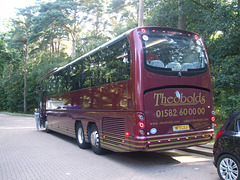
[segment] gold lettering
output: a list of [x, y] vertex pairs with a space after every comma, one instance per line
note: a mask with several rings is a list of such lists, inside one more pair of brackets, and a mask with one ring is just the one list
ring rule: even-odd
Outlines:
[[189, 103], [193, 103], [194, 101], [192, 96], [188, 96], [187, 99], [188, 104]]
[[201, 93], [198, 94], [200, 95], [195, 97], [195, 93], [194, 92], [194, 96], [197, 103], [200, 103], [201, 101]]
[[199, 102], [202, 104], [205, 104], [206, 100], [205, 102], [205, 96], [203, 96], [201, 100], [203, 100]]
[[167, 99], [164, 95], [164, 93], [161, 93], [161, 104], [166, 104], [166, 99]]
[[181, 93], [181, 103], [186, 103], [187, 99], [184, 95], [183, 97], [183, 93]]
[[176, 103], [180, 103], [180, 99], [178, 97], [174, 97], [174, 101], [175, 105]]
[[159, 106], [159, 96], [162, 94], [160, 93], [154, 93], [154, 99], [156, 99], [156, 101], [155, 106]]
[[160, 106], [161, 104], [165, 106], [169, 104], [178, 105], [178, 104], [181, 105], [185, 104], [187, 105], [199, 104], [205, 104], [206, 100], [206, 97], [204, 96], [202, 96], [201, 92], [197, 95], [195, 92], [191, 95], [193, 96], [184, 96], [183, 92], [182, 94], [181, 92], [181, 96], [180, 100], [177, 96], [170, 96], [166, 97], [164, 93], [154, 93], [154, 97], [153, 97], [155, 100], [155, 106]]
[[[173, 103], [173, 97], [171, 96], [170, 95], [167, 99], [167, 103], [170, 104], [172, 104]], [[172, 101], [170, 101], [171, 99]]]

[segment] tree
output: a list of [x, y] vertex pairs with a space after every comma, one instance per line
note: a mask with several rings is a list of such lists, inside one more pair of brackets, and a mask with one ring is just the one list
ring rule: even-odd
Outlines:
[[120, 34], [123, 33], [128, 30], [138, 26], [138, 11], [137, 13], [138, 8], [138, 4], [139, 0], [130, 0], [132, 1], [124, 0], [111, 0], [110, 4], [109, 4], [107, 13], [110, 18], [109, 22], [112, 27], [111, 34], [115, 35], [112, 37], [115, 37]]
[[1, 80], [0, 85], [0, 102], [1, 100], [0, 106], [0, 110], [5, 111], [9, 110], [7, 109], [6, 98], [6, 94], [5, 87], [3, 82], [4, 76], [4, 72], [3, 74], [6, 65], [10, 60], [10, 55], [7, 51], [6, 46], [5, 36], [4, 33], [1, 33], [0, 38], [0, 76]]
[[178, 9], [179, 13], [178, 18], [178, 28], [180, 29], [184, 29], [185, 31], [186, 27], [186, 22], [184, 9], [184, 5], [183, 0], [178, 0]]
[[109, 24], [109, 18], [107, 12], [107, 2], [102, 0], [94, 0], [88, 1], [90, 0], [85, 0], [82, 5], [84, 10], [84, 13], [88, 15], [85, 16], [86, 20], [85, 18], [86, 26], [84, 23], [84, 27], [79, 29], [81, 29], [81, 33], [78, 34], [78, 42], [77, 46], [78, 48], [77, 52], [79, 55], [83, 55], [83, 54], [88, 52], [93, 49], [107, 41], [113, 37], [111, 33], [109, 33], [109, 29], [111, 28]]
[[143, 14], [144, 4], [144, 0], [139, 0], [139, 5], [138, 20], [138, 27], [142, 27], [143, 25]]
[[18, 17], [17, 19], [13, 19], [13, 25], [14, 29], [12, 29], [11, 34], [11, 43], [17, 45], [19, 48], [24, 50], [24, 57], [25, 61], [24, 66], [24, 113], [27, 113], [27, 99], [26, 101], [27, 95], [27, 69], [29, 54], [29, 41], [30, 29], [32, 25], [33, 12], [33, 7], [29, 7], [22, 9], [17, 9], [20, 11], [17, 13]]
[[218, 3], [216, 10], [213, 17], [215, 20], [213, 24], [212, 24], [216, 29], [215, 33], [211, 37], [210, 42], [208, 46], [209, 52], [209, 56], [212, 61], [212, 72], [214, 89], [215, 103], [216, 108], [220, 112], [224, 112], [228, 115], [233, 112], [240, 110], [240, 104], [239, 106], [240, 96], [240, 82], [239, 78], [240, 74], [239, 72], [240, 56], [240, 43], [238, 40], [240, 37], [240, 25], [239, 8], [237, 8], [237, 2], [229, 4], [229, 3], [222, 4]]
[[75, 59], [76, 53], [76, 43], [77, 35], [79, 28], [78, 29], [79, 24], [84, 22], [85, 17], [82, 13], [82, 9], [81, 2], [77, 0], [55, 0], [57, 1], [40, 4], [39, 13], [34, 19], [34, 28], [33, 28], [35, 35], [31, 38], [34, 40], [41, 40], [39, 41], [47, 40], [50, 45], [51, 64], [55, 51], [59, 54], [60, 52], [60, 46], [62, 41], [67, 41], [69, 36], [70, 36], [72, 43], [72, 60]]

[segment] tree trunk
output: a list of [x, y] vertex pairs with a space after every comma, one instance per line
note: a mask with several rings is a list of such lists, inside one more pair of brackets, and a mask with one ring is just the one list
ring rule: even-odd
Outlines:
[[179, 12], [178, 21], [178, 28], [180, 29], [184, 29], [185, 31], [186, 27], [186, 21], [184, 12], [183, 7], [183, 0], [178, 0], [178, 8]]
[[27, 103], [26, 99], [27, 93], [27, 69], [28, 55], [28, 41], [26, 41], [25, 57], [25, 62], [24, 77], [24, 113], [27, 113]]
[[143, 12], [144, 4], [144, 0], [139, 0], [139, 6], [138, 21], [138, 27], [142, 27], [143, 25]]
[[74, 24], [72, 36], [72, 60], [74, 60], [76, 55], [76, 44], [77, 30], [77, 10], [75, 10], [74, 13]]
[[53, 40], [51, 37], [50, 44], [50, 54], [51, 60], [51, 64], [53, 64], [54, 50], [54, 45]]

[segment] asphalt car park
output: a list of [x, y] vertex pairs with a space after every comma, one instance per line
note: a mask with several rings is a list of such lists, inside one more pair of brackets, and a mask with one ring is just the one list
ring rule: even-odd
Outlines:
[[99, 156], [94, 154], [91, 149], [80, 149], [77, 144], [76, 139], [65, 136], [54, 132], [50, 133], [46, 133], [44, 129], [36, 132], [34, 117], [13, 116], [0, 113], [0, 180], [57, 180], [79, 180], [83, 179], [90, 180], [159, 180], [193, 180], [219, 180], [216, 169], [213, 164], [213, 157], [208, 156], [192, 152], [188, 152], [177, 150], [165, 151], [150, 153], [139, 152], [123, 153], [114, 153], [110, 152], [104, 155]]

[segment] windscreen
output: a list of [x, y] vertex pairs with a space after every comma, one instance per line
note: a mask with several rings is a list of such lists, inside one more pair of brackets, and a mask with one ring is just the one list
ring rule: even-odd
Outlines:
[[193, 74], [200, 73], [206, 71], [207, 67], [207, 58], [201, 38], [197, 34], [185, 32], [177, 31], [172, 31], [158, 30], [150, 29], [149, 31], [145, 30], [142, 34], [143, 47], [144, 47], [145, 66], [149, 71], [153, 71], [157, 73], [173, 74], [177, 72], [182, 72], [186, 74]]

